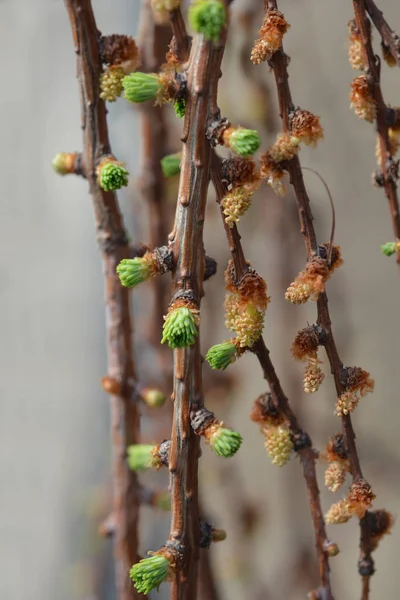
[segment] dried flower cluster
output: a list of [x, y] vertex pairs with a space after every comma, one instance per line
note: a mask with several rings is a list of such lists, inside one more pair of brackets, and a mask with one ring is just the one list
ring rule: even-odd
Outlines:
[[323, 381], [325, 376], [319, 365], [323, 362], [317, 358], [310, 358], [307, 363], [304, 374], [303, 383], [305, 393], [310, 394], [316, 392], [319, 388]]
[[282, 197], [286, 195], [286, 189], [283, 180], [285, 173], [284, 167], [280, 165], [274, 161], [269, 151], [265, 151], [260, 158], [260, 174], [261, 176], [271, 188], [277, 196]]
[[298, 109], [294, 114], [291, 120], [291, 133], [292, 137], [304, 144], [315, 148], [317, 146], [318, 142], [324, 140], [324, 134], [323, 129], [320, 123], [320, 118], [307, 110]]
[[364, 64], [362, 50], [362, 45], [359, 33], [354, 19], [351, 19], [348, 24], [349, 36], [349, 46], [348, 51], [349, 61], [352, 68], [356, 70], [364, 70]]
[[223, 161], [222, 168], [222, 177], [227, 185], [228, 191], [221, 201], [226, 223], [231, 227], [240, 220], [251, 205], [252, 194], [259, 189], [261, 183], [259, 174], [254, 160], [238, 156]]
[[360, 398], [373, 391], [374, 387], [374, 381], [368, 372], [358, 367], [350, 367], [344, 370], [345, 376], [345, 391], [338, 399], [336, 405], [336, 412], [337, 416], [342, 416], [347, 415], [353, 411], [358, 405]]
[[327, 468], [325, 472], [325, 485], [330, 491], [335, 492], [341, 487], [345, 480], [346, 472], [341, 463], [337, 462], [332, 462]]
[[254, 64], [258, 64], [269, 59], [273, 53], [280, 49], [283, 37], [289, 28], [290, 26], [280, 11], [276, 10], [267, 11], [262, 27], [259, 31], [260, 38], [255, 43], [251, 53], [251, 59]]
[[370, 90], [370, 86], [366, 75], [361, 75], [356, 77], [351, 84], [350, 102], [350, 108], [354, 110], [355, 114], [361, 119], [365, 120], [372, 123], [375, 117], [376, 109], [374, 100]]
[[298, 154], [300, 143], [316, 147], [318, 141], [323, 140], [323, 130], [320, 124], [319, 118], [308, 111], [299, 109], [292, 115], [290, 133], [279, 133], [274, 143], [267, 151], [263, 153], [260, 159], [260, 175], [278, 196], [284, 196], [286, 192], [282, 179], [283, 179], [286, 166], [284, 164]]
[[260, 396], [254, 403], [250, 418], [260, 425], [261, 432], [264, 437], [264, 445], [273, 463], [279, 466], [284, 466], [289, 460], [294, 449], [294, 445], [290, 431], [285, 424], [284, 418], [278, 409], [273, 399], [272, 395], [268, 393]]
[[101, 38], [100, 47], [101, 58], [106, 67], [100, 77], [100, 96], [104, 101], [115, 102], [121, 94], [123, 90], [122, 80], [127, 75], [135, 71], [138, 67], [140, 63], [139, 52], [135, 41], [132, 37], [119, 35], [110, 35]]
[[292, 354], [296, 360], [303, 360], [311, 358], [316, 358], [318, 349], [320, 345], [317, 326], [308, 326], [300, 331], [299, 330], [291, 347]]
[[272, 460], [272, 463], [282, 467], [289, 461], [294, 447], [290, 432], [288, 429], [282, 426], [268, 426], [263, 429], [264, 438], [265, 438], [264, 444], [267, 451]]
[[346, 474], [350, 471], [350, 464], [347, 451], [345, 447], [343, 435], [339, 433], [332, 437], [330, 439], [324, 452], [319, 455], [320, 459], [330, 462], [325, 472], [325, 485], [330, 491], [335, 492], [339, 489], [344, 482]]
[[259, 188], [260, 182], [256, 181], [252, 183], [245, 183], [244, 185], [233, 188], [232, 190], [225, 195], [221, 202], [226, 223], [231, 227], [240, 220], [240, 217], [244, 215], [251, 206], [252, 195]]
[[307, 264], [306, 269], [300, 272], [296, 279], [290, 285], [285, 294], [285, 298], [293, 304], [303, 304], [309, 299], [316, 301], [320, 293], [325, 292], [325, 284], [335, 269], [339, 267], [343, 262], [340, 255], [340, 249], [337, 245], [335, 248], [336, 252], [332, 254], [332, 261], [330, 266], [328, 266], [327, 260], [318, 256], [313, 257]]
[[365, 513], [370, 507], [375, 496], [371, 487], [364, 479], [360, 478], [351, 485], [348, 496], [344, 499], [332, 505], [325, 517], [326, 524], [339, 524], [347, 522], [354, 514], [359, 518], [363, 517]]
[[269, 301], [266, 282], [253, 270], [249, 270], [237, 285], [234, 284], [231, 275], [232, 267], [230, 262], [226, 271], [226, 284], [227, 294], [225, 300], [225, 309], [226, 319], [225, 323], [228, 329], [236, 332], [236, 344], [241, 348], [251, 348], [259, 338], [263, 329], [265, 312]]

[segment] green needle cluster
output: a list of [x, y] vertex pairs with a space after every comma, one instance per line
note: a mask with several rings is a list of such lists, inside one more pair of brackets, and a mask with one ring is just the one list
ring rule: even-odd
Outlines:
[[133, 103], [142, 103], [156, 98], [161, 86], [158, 75], [154, 74], [148, 74], [140, 72], [135, 72], [123, 78], [122, 83], [124, 90], [124, 95], [127, 100]]
[[213, 370], [219, 369], [224, 370], [231, 364], [236, 360], [237, 355], [237, 351], [235, 345], [231, 342], [225, 342], [212, 346], [208, 351], [206, 355], [206, 359]]
[[169, 347], [173, 349], [177, 348], [181, 348], [193, 345], [198, 334], [193, 313], [189, 308], [182, 307], [171, 311], [167, 316], [163, 328], [163, 334], [161, 342], [162, 343], [168, 342]]
[[155, 465], [156, 460], [154, 454], [155, 447], [152, 445], [138, 444], [128, 446], [127, 451], [127, 459], [130, 470], [137, 471], [145, 470], [151, 468]]
[[180, 172], [181, 152], [164, 156], [160, 161], [163, 174], [166, 177], [172, 177], [179, 174]]
[[128, 186], [128, 177], [129, 173], [122, 164], [111, 161], [100, 166], [99, 173], [99, 183], [102, 188], [106, 191], [111, 191], [119, 189], [124, 186]]
[[136, 590], [140, 593], [147, 594], [152, 590], [159, 587], [162, 582], [167, 578], [170, 568], [170, 564], [167, 558], [161, 555], [154, 555], [141, 560], [130, 569], [130, 576], [134, 583]]
[[384, 255], [389, 256], [390, 256], [396, 253], [397, 249], [397, 244], [394, 242], [388, 242], [381, 246], [381, 250]]
[[237, 452], [241, 445], [242, 441], [242, 437], [239, 433], [232, 430], [221, 427], [216, 430], [216, 432], [210, 437], [210, 444], [215, 453], [219, 456], [226, 457], [231, 457]]
[[229, 146], [232, 151], [244, 157], [248, 157], [254, 154], [259, 148], [261, 144], [261, 140], [259, 134], [256, 130], [252, 130], [239, 127], [233, 131], [229, 138]]
[[174, 108], [177, 118], [181, 118], [184, 117], [185, 113], [186, 104], [185, 99], [181, 98], [181, 99], [175, 101], [174, 104]]
[[205, 39], [216, 42], [219, 40], [220, 34], [226, 22], [226, 11], [224, 3], [218, 0], [197, 0], [189, 7], [189, 20], [192, 28], [195, 32], [203, 34]]
[[136, 257], [133, 259], [123, 259], [116, 268], [116, 271], [120, 279], [121, 283], [124, 287], [134, 287], [150, 278], [151, 273], [149, 261], [142, 258]]

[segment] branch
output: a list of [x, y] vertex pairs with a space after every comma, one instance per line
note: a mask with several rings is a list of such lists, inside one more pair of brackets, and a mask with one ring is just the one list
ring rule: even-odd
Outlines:
[[[330, 582], [330, 572], [328, 555], [326, 549], [329, 543], [327, 538], [325, 524], [319, 496], [319, 489], [316, 474], [315, 464], [317, 453], [312, 447], [312, 442], [308, 435], [300, 426], [281, 385], [271, 360], [269, 351], [261, 337], [252, 348], [257, 357], [265, 378], [269, 385], [274, 403], [280, 414], [284, 415], [293, 436], [295, 448], [299, 455], [303, 468], [303, 473], [308, 491], [310, 510], [313, 522], [319, 567], [321, 590], [327, 600], [333, 600]], [[249, 267], [244, 255], [239, 233], [235, 223], [232, 228], [227, 224], [221, 206], [221, 213], [234, 265], [236, 281], [240, 281], [247, 272]], [[219, 205], [222, 199], [228, 191], [221, 179], [220, 170], [220, 160], [214, 153], [211, 174], [212, 179], [215, 189]]]
[[[318, 248], [309, 199], [304, 183], [300, 162], [297, 155], [288, 162], [286, 166], [290, 176], [290, 180], [295, 192], [301, 228], [305, 241], [308, 259], [317, 254]], [[320, 294], [317, 302], [318, 318], [317, 322], [324, 333], [324, 345], [329, 361], [336, 388], [337, 396], [340, 397], [344, 391], [342, 380], [343, 363], [340, 359], [332, 331], [327, 296], [325, 292]], [[282, 48], [273, 54], [269, 62], [273, 69], [277, 88], [280, 111], [282, 121], [283, 131], [289, 131], [289, 116], [294, 107], [292, 100], [289, 86], [287, 69], [288, 59]], [[342, 420], [343, 433], [350, 462], [350, 468], [353, 482], [363, 477], [355, 441], [355, 435], [350, 415], [343, 415]], [[360, 519], [361, 533], [359, 571], [361, 571], [360, 564], [367, 564], [369, 575], [373, 574], [374, 570], [371, 552], [370, 535], [368, 519]], [[265, 1], [265, 10], [277, 10], [277, 4], [276, 0]], [[362, 599], [366, 600], [367, 596]]]
[[[380, 63], [378, 58], [374, 54], [371, 41], [370, 23], [366, 14], [364, 0], [353, 0], [356, 25], [360, 35], [361, 40], [361, 44], [365, 73], [370, 85], [370, 90], [374, 100], [376, 111], [376, 126], [380, 148], [380, 168], [383, 175], [383, 185], [389, 204], [393, 229], [396, 240], [400, 239], [400, 214], [396, 181], [398, 178], [398, 163], [394, 163], [389, 136], [389, 127], [387, 123], [387, 116], [388, 110], [384, 101], [380, 85]], [[400, 267], [400, 253], [397, 253], [397, 262]]]
[[190, 48], [191, 44], [191, 37], [187, 33], [185, 22], [182, 15], [180, 7], [174, 10], [169, 12], [171, 27], [175, 42], [176, 46], [176, 50], [181, 62], [185, 62], [189, 57]]
[[[210, 148], [206, 138], [207, 121], [213, 116], [211, 109], [216, 92], [225, 40], [213, 45], [197, 35], [192, 45], [188, 71], [187, 88], [188, 92], [184, 126], [181, 172], [174, 228], [170, 236], [170, 246], [174, 253], [175, 265], [173, 276], [172, 299], [186, 298], [199, 309], [203, 293], [202, 284], [205, 268], [205, 255], [203, 245], [203, 225], [209, 179]], [[172, 583], [172, 599], [177, 600], [195, 600], [197, 591], [197, 575], [199, 551], [199, 518], [197, 473], [199, 452], [199, 439], [191, 428], [190, 415], [193, 410], [198, 410], [203, 404], [200, 348], [198, 337], [194, 345], [174, 350], [174, 387], [173, 391], [174, 409], [170, 457], [172, 512], [170, 541], [183, 546], [184, 562], [182, 571], [177, 570]]]
[[[154, 248], [162, 246], [165, 242], [168, 233], [167, 204], [165, 181], [162, 173], [160, 161], [167, 153], [167, 129], [165, 111], [159, 106], [154, 106], [150, 103], [144, 103], [140, 105], [141, 119], [141, 139], [143, 143], [141, 153], [141, 175], [139, 181], [139, 188], [143, 198], [147, 202], [149, 210], [150, 236], [150, 245]], [[153, 14], [149, 0], [142, 2], [139, 44], [143, 70], [147, 72], [158, 72], [161, 65], [164, 61], [168, 43], [170, 38], [170, 27], [155, 24]], [[154, 292], [154, 305], [149, 336], [154, 346], [159, 347], [159, 338], [163, 323], [163, 315], [167, 290], [165, 277], [155, 277], [152, 283]], [[162, 359], [163, 371], [167, 369], [168, 362]], [[159, 358], [164, 358], [162, 353]]]
[[116, 267], [122, 259], [129, 256], [129, 248], [115, 193], [103, 191], [97, 183], [96, 168], [101, 156], [111, 153], [107, 127], [105, 103], [99, 98], [99, 79], [101, 68], [98, 45], [99, 35], [93, 13], [90, 0], [64, 0], [70, 18], [77, 61], [77, 69], [80, 91], [83, 135], [83, 155], [86, 175], [92, 197], [98, 241], [102, 256], [105, 281], [105, 300], [107, 315], [108, 359], [108, 374], [122, 385], [118, 395], [110, 395], [113, 453], [113, 513], [115, 521], [114, 542], [114, 554], [116, 569], [116, 585], [119, 600], [133, 600], [137, 597], [129, 578], [129, 568], [138, 559], [137, 548], [137, 525], [139, 502], [136, 474], [129, 470], [125, 458], [127, 446], [138, 441], [139, 416], [137, 407], [139, 400], [134, 383], [136, 378], [132, 348], [132, 327], [129, 304], [129, 290], [121, 286], [116, 274]]
[[369, 14], [374, 24], [381, 36], [383, 43], [390, 48], [391, 53], [396, 61], [397, 66], [400, 67], [400, 38], [390, 27], [386, 21], [382, 13], [373, 0], [365, 0], [365, 7]]

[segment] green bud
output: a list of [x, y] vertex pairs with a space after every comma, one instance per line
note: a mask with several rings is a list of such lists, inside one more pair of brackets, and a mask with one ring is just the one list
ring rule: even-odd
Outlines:
[[129, 173], [124, 167], [121, 163], [116, 162], [112, 161], [107, 161], [99, 166], [98, 178], [100, 186], [106, 191], [110, 191], [119, 189], [124, 186], [128, 186], [128, 177]]
[[73, 171], [74, 160], [76, 156], [76, 153], [71, 153], [61, 152], [56, 154], [52, 161], [52, 167], [55, 172], [60, 175], [64, 175], [72, 173]]
[[181, 98], [183, 99], [176, 100], [174, 103], [174, 108], [177, 118], [181, 118], [184, 117], [186, 104], [185, 99]]
[[149, 261], [142, 258], [136, 257], [133, 259], [123, 259], [116, 268], [117, 273], [123, 286], [126, 287], [134, 287], [150, 278], [151, 273]]
[[248, 129], [240, 128], [236, 128], [229, 137], [228, 143], [231, 150], [240, 155], [246, 157], [248, 157], [255, 153], [259, 148], [261, 144], [261, 140], [259, 135], [257, 131]]
[[141, 396], [144, 402], [150, 407], [154, 408], [158, 408], [163, 406], [166, 400], [166, 395], [161, 391], [157, 389], [150, 388], [146, 388], [141, 391]]
[[165, 343], [167, 341], [170, 348], [181, 348], [193, 345], [198, 334], [194, 315], [190, 308], [182, 307], [171, 311], [167, 316], [163, 328], [163, 334], [161, 343]]
[[168, 559], [161, 555], [157, 555], [150, 556], [141, 560], [130, 569], [130, 576], [134, 583], [134, 586], [139, 593], [148, 594], [153, 589], [158, 588], [163, 581], [165, 581], [168, 576], [171, 567]]
[[180, 169], [181, 153], [174, 153], [176, 154], [165, 155], [161, 160], [161, 167], [164, 177], [171, 177], [180, 174]]
[[390, 256], [396, 253], [397, 249], [397, 244], [394, 242], [388, 242], [381, 246], [381, 250], [384, 255], [389, 256]]
[[223, 541], [225, 541], [227, 537], [227, 534], [225, 530], [221, 529], [213, 529], [212, 532], [212, 542], [215, 543]]
[[138, 444], [128, 446], [127, 451], [127, 458], [128, 464], [130, 469], [134, 471], [139, 471], [149, 469], [157, 465], [157, 459], [154, 454], [156, 447], [151, 445]]
[[189, 9], [189, 20], [193, 30], [204, 35], [205, 39], [217, 42], [226, 21], [226, 11], [224, 3], [218, 0], [196, 0], [191, 5]]
[[140, 103], [155, 99], [161, 87], [158, 75], [154, 74], [148, 74], [140, 72], [136, 72], [127, 76], [121, 81], [125, 91], [124, 95], [127, 100], [133, 103]]
[[163, 491], [161, 492], [157, 492], [154, 504], [154, 506], [163, 511], [169, 511], [171, 508], [171, 495], [169, 491]]
[[242, 441], [242, 436], [238, 433], [230, 429], [219, 427], [213, 434], [210, 438], [209, 442], [211, 446], [214, 451], [218, 456], [229, 457], [233, 456], [237, 452], [241, 445]]
[[231, 342], [224, 342], [213, 346], [208, 350], [206, 357], [207, 361], [214, 370], [218, 369], [224, 370], [237, 359], [237, 351], [235, 345]]

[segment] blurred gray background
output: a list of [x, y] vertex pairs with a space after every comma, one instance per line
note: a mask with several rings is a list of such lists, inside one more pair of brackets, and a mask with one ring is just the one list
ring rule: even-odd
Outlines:
[[[85, 180], [56, 177], [50, 162], [56, 152], [81, 149], [79, 102], [71, 34], [65, 7], [61, 0], [1, 0], [0, 29], [2, 88], [0, 117], [2, 190], [0, 228], [0, 333], [1, 394], [0, 431], [0, 600], [113, 600], [111, 542], [98, 539], [97, 526], [109, 506], [110, 458], [108, 401], [99, 383], [106, 370], [102, 270], [95, 242], [91, 203]], [[373, 128], [349, 111], [349, 83], [355, 75], [347, 61], [347, 22], [352, 16], [352, 2], [282, 0], [280, 6], [292, 26], [284, 41], [290, 58], [290, 81], [295, 102], [321, 116], [326, 138], [316, 151], [301, 149], [302, 163], [318, 170], [328, 182], [337, 210], [336, 243], [340, 244], [346, 262], [328, 285], [333, 326], [343, 362], [369, 370], [376, 381], [375, 393], [362, 400], [353, 418], [364, 472], [377, 494], [375, 507], [385, 507], [397, 515], [400, 496], [398, 427], [400, 415], [398, 384], [400, 322], [398, 316], [400, 281], [394, 260], [382, 256], [379, 246], [393, 237], [384, 192], [371, 186], [375, 144]], [[271, 465], [256, 425], [247, 418], [254, 399], [266, 389], [255, 359], [249, 354], [231, 368], [234, 385], [226, 399], [224, 390], [214, 386], [205, 402], [214, 407], [219, 402], [219, 415], [242, 433], [245, 442], [238, 456], [223, 465], [206, 447], [201, 465], [202, 495], [207, 513], [217, 526], [228, 529], [228, 541], [211, 550], [222, 598], [237, 599], [300, 600], [317, 583], [312, 532], [305, 488], [296, 458], [282, 470]], [[306, 398], [301, 388], [301, 372], [288, 351], [297, 330], [315, 319], [315, 304], [298, 307], [285, 305], [284, 290], [304, 264], [304, 252], [290, 194], [279, 200], [264, 189], [240, 224], [246, 255], [267, 280], [272, 301], [267, 312], [265, 338], [287, 393], [318, 448], [325, 446], [328, 436], [339, 430], [339, 420], [333, 415], [335, 395], [329, 376], [318, 393]], [[222, 111], [234, 122], [252, 126], [262, 119], [265, 145], [272, 142], [278, 123], [273, 77], [266, 66], [237, 68], [245, 37], [238, 17], [247, 11], [250, 2], [234, 2], [232, 26], [220, 91]], [[130, 187], [119, 195], [133, 241], [146, 241], [147, 212], [135, 190], [140, 148], [138, 113], [121, 101], [110, 107], [109, 122], [113, 152], [127, 164], [132, 175]], [[228, 336], [223, 324], [223, 272], [229, 254], [211, 193], [205, 234], [207, 252], [219, 260], [219, 274], [207, 283], [203, 323], [203, 350]], [[328, 528], [330, 537], [340, 545], [342, 553], [331, 561], [336, 600], [348, 600], [360, 597], [357, 569], [358, 523]], [[375, 554], [377, 572], [372, 581], [372, 598], [399, 599], [397, 572], [400, 535], [396, 526]], [[104, 33], [137, 33], [139, 0], [93, 0], [99, 29]], [[147, 385], [152, 365], [145, 364], [146, 318], [142, 318], [149, 289], [133, 294], [139, 377]], [[305, 173], [321, 242], [329, 236], [330, 210], [324, 190], [312, 173]], [[168, 516], [143, 508], [142, 551], [162, 545], [168, 530]], [[400, 104], [400, 72], [383, 64], [383, 88], [387, 103]], [[400, 6], [390, 0], [380, 0], [380, 7], [393, 27], [400, 32]], [[156, 441], [159, 435], [150, 412], [144, 413], [143, 434], [145, 441]], [[248, 74], [253, 71], [269, 93], [262, 96], [249, 83]], [[321, 491], [324, 511], [342, 495]], [[245, 508], [255, 523], [247, 534], [240, 526]], [[148, 477], [150, 484], [165, 485], [165, 474]], [[261, 16], [254, 22], [249, 44], [261, 22]], [[323, 467], [318, 469], [323, 487]]]

